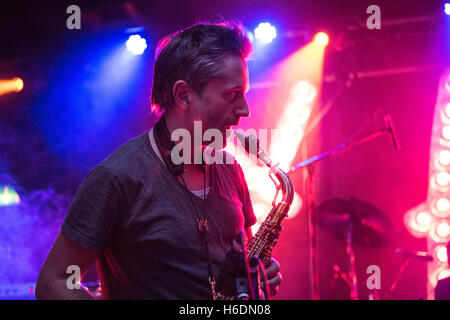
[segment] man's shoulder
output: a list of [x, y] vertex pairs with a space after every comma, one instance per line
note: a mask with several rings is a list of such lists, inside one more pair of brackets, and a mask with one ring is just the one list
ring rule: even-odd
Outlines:
[[146, 132], [138, 136], [132, 138], [121, 145], [114, 151], [104, 160], [98, 165], [114, 173], [119, 173], [129, 171], [129, 169], [136, 166], [136, 163], [142, 162], [145, 159], [151, 159], [148, 146], [148, 130]]

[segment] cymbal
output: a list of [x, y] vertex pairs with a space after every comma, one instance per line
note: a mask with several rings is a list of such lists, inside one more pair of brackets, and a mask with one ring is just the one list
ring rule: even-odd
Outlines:
[[352, 197], [349, 201], [339, 198], [334, 198], [323, 202], [316, 208], [317, 220], [320, 226], [334, 233], [340, 238], [345, 239], [349, 230], [353, 231], [353, 243], [359, 245], [373, 247], [382, 247], [391, 244], [393, 241], [395, 230], [394, 226], [388, 217], [379, 209], [369, 203]]

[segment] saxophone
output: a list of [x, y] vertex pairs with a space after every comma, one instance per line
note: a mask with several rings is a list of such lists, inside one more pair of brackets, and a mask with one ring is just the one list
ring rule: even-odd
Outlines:
[[[264, 163], [270, 169], [269, 176], [276, 186], [277, 191], [272, 203], [272, 208], [256, 233], [248, 243], [246, 247], [247, 257], [248, 260], [256, 256], [265, 264], [270, 260], [272, 252], [279, 238], [282, 228], [281, 224], [283, 220], [287, 215], [293, 200], [294, 192], [292, 183], [288, 175], [275, 164], [271, 160], [259, 146], [259, 141], [254, 135], [246, 136], [235, 130], [232, 130], [248, 154], [251, 154]], [[233, 299], [217, 292], [214, 299]], [[276, 202], [280, 189], [282, 193], [282, 198], [277, 204]], [[271, 176], [274, 175], [277, 181]]]
[[[292, 183], [288, 175], [275, 164], [271, 160], [259, 146], [259, 142], [257, 138], [252, 135], [248, 137], [237, 131], [233, 132], [243, 146], [247, 153], [254, 155], [268, 167], [270, 167], [269, 176], [276, 185], [277, 191], [273, 201], [271, 210], [257, 232], [248, 243], [247, 248], [247, 259], [256, 255], [265, 263], [270, 260], [272, 251], [277, 243], [282, 227], [281, 225], [283, 220], [287, 215], [293, 200], [294, 192]], [[277, 204], [276, 201], [280, 188], [282, 193], [282, 199]], [[272, 176], [273, 174], [278, 182], [278, 184]]]

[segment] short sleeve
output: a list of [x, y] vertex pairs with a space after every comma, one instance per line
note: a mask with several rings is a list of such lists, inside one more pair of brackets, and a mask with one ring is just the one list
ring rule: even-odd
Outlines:
[[107, 169], [100, 166], [97, 166], [89, 173], [80, 186], [70, 207], [66, 217], [61, 227], [62, 232], [72, 240], [84, 247], [95, 251], [101, 253], [111, 244], [114, 234], [115, 228], [118, 224], [119, 215], [123, 206], [123, 194], [116, 176]]
[[238, 173], [238, 177], [240, 181], [240, 184], [242, 188], [242, 192], [243, 212], [245, 220], [244, 228], [247, 228], [251, 226], [256, 223], [257, 219], [254, 213], [250, 195], [248, 187], [243, 171], [241, 167], [237, 162], [236, 165]]

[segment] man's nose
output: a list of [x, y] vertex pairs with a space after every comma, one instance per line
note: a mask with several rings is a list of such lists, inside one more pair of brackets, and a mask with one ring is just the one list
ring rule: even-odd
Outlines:
[[235, 110], [235, 115], [241, 117], [248, 117], [250, 114], [248, 104], [246, 100], [247, 99], [243, 99], [243, 103]]

